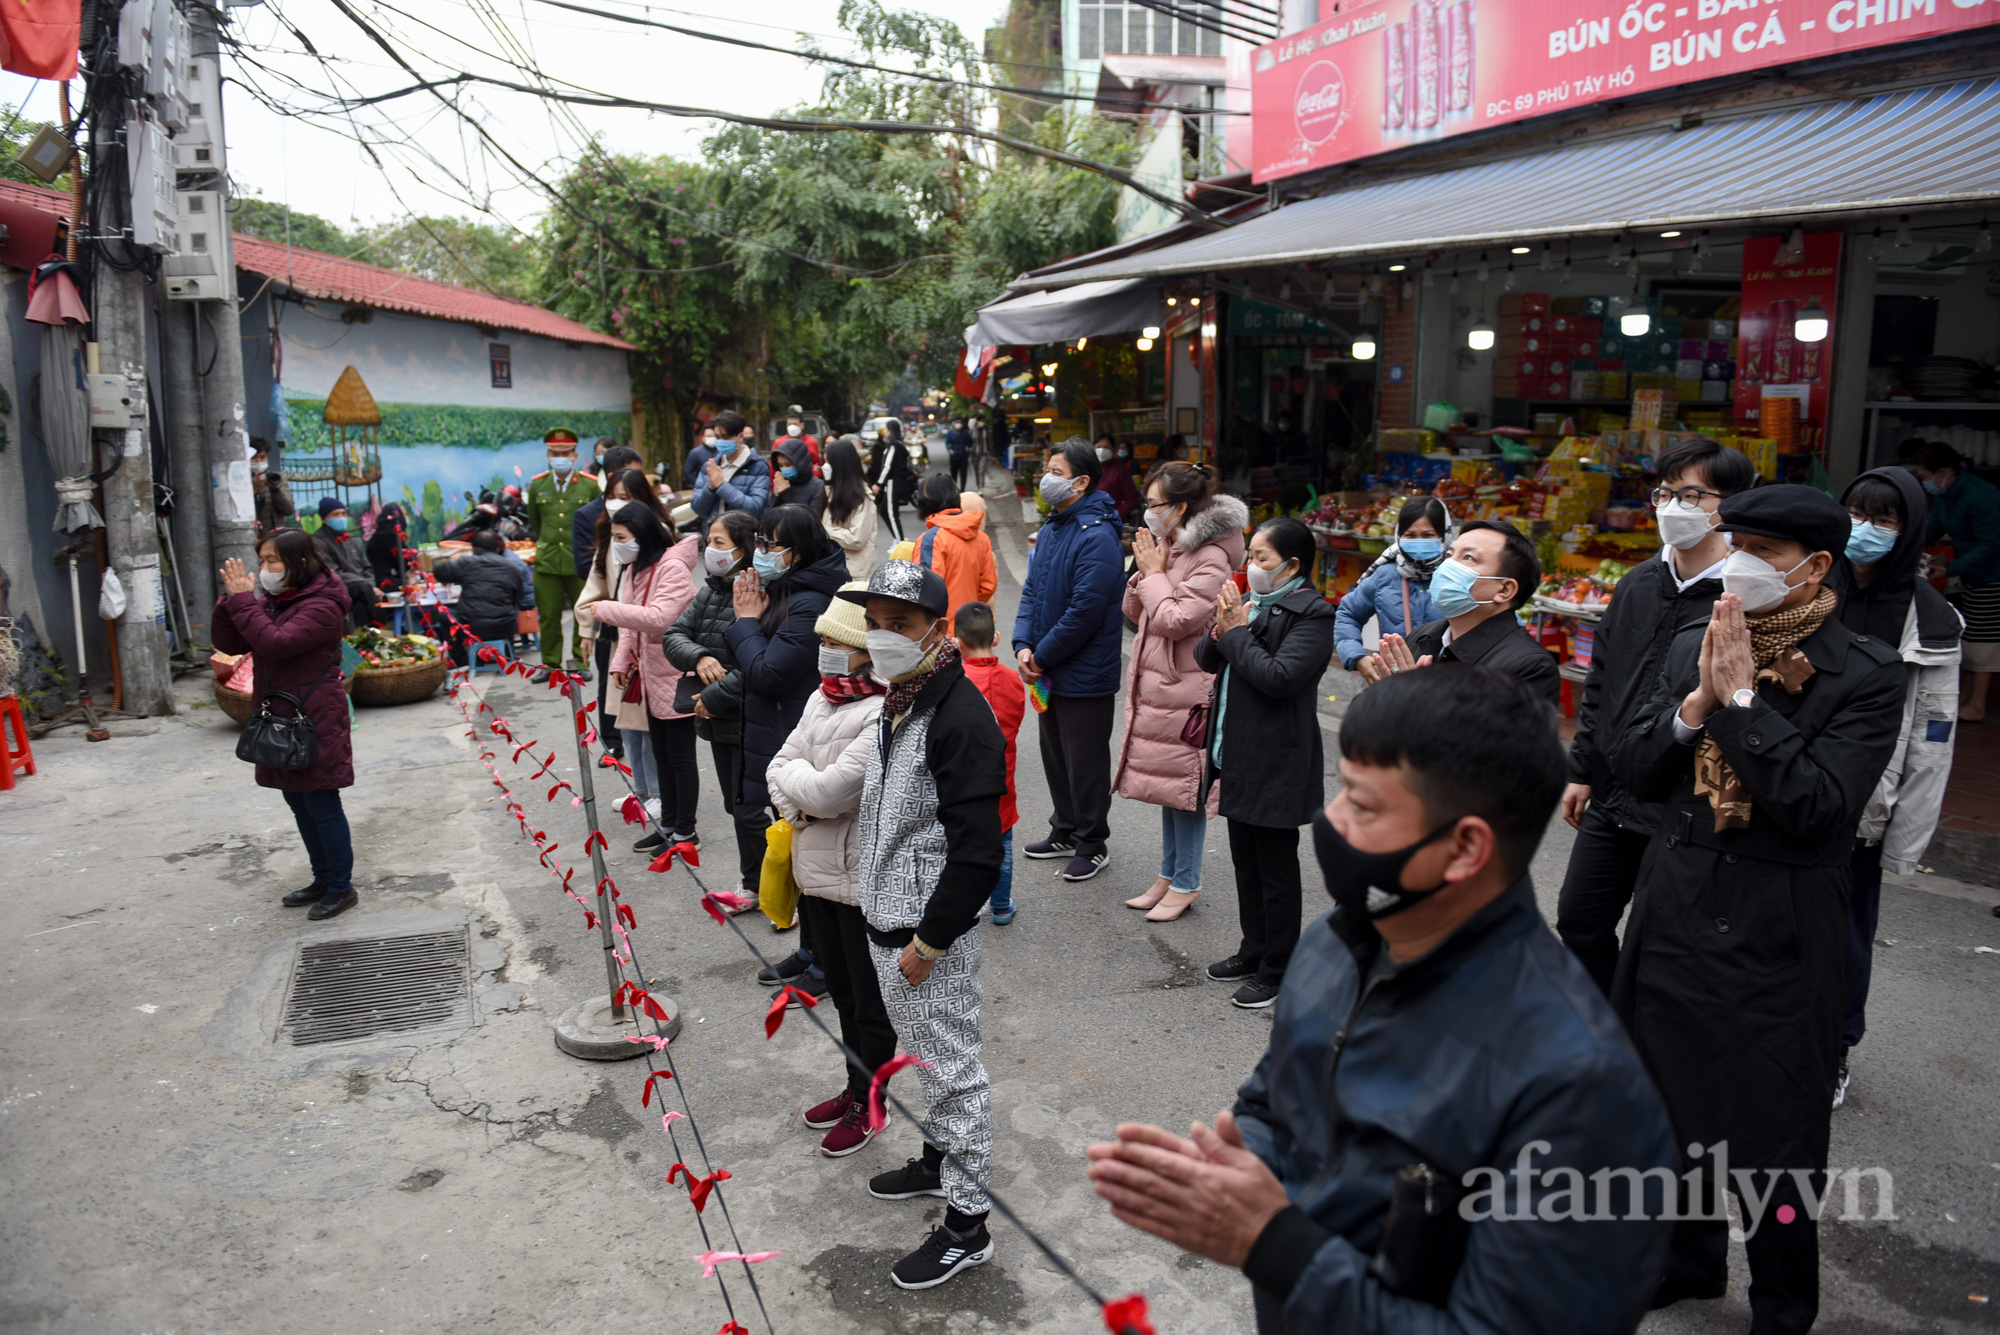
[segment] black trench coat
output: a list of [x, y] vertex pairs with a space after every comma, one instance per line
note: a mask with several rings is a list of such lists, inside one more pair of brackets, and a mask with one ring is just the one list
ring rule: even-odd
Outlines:
[[1853, 633], [1831, 617], [1799, 647], [1816, 671], [1796, 697], [1776, 684], [1762, 685], [1752, 707], [1718, 709], [1706, 725], [1753, 799], [1749, 827], [1716, 833], [1709, 799], [1693, 792], [1695, 747], [1676, 741], [1671, 720], [1695, 684], [1705, 619], [1677, 635], [1664, 678], [1672, 687], [1640, 712], [1613, 759], [1621, 780], [1634, 797], [1667, 803], [1643, 863], [1616, 974], [1612, 1001], [1664, 1096], [1680, 1143], [1728, 1141], [1731, 1166], [1818, 1169], [1825, 1165], [1843, 1019], [1849, 861], [1859, 816], [1892, 753], [1900, 726], [1905, 677], [1895, 646]]

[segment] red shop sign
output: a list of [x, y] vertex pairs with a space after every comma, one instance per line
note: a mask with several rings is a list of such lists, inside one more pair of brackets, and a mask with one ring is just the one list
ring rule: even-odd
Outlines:
[[1734, 73], [2000, 23], [2000, 0], [1632, 0], [1622, 6], [1577, 0], [1350, 0], [1330, 19], [1252, 51], [1252, 178], [1260, 184], [1324, 166], [1551, 112]]

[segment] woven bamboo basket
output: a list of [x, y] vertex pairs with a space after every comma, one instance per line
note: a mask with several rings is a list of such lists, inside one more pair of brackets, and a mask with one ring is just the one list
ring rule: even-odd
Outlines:
[[[219, 679], [214, 686], [214, 693], [217, 704], [229, 718], [239, 725], [245, 724], [254, 712], [254, 699], [250, 694], [229, 689]], [[354, 693], [356, 677], [350, 673], [343, 680], [343, 688], [351, 697]]]
[[392, 667], [362, 669], [355, 673], [351, 693], [356, 705], [384, 706], [416, 702], [432, 697], [444, 681], [448, 666], [447, 659], [441, 657]]
[[229, 689], [219, 680], [214, 683], [214, 695], [217, 704], [227, 716], [240, 726], [248, 721], [254, 711], [254, 701], [250, 694]]

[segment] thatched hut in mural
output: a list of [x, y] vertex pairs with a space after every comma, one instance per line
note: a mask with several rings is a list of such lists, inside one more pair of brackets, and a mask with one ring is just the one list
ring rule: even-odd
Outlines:
[[383, 472], [379, 453], [383, 413], [354, 365], [346, 365], [327, 398], [322, 415], [332, 440], [334, 481], [342, 490], [359, 489], [380, 501], [379, 488]]

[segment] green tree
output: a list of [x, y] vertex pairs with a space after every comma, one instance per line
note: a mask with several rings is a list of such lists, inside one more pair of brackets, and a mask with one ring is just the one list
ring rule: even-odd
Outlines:
[[252, 195], [237, 197], [231, 201], [231, 222], [234, 231], [268, 240], [341, 256], [352, 255], [363, 246], [361, 240], [348, 234], [335, 224], [317, 215], [293, 209], [282, 203]]
[[360, 257], [382, 266], [523, 301], [536, 299], [539, 261], [532, 239], [492, 224], [462, 218], [417, 217], [369, 228], [359, 236]]

